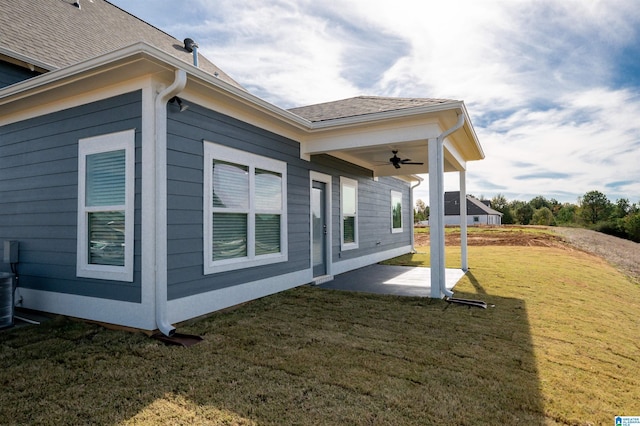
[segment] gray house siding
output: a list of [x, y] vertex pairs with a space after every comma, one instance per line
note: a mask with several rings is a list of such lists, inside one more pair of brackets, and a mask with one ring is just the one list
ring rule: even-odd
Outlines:
[[0, 88], [5, 87], [30, 78], [39, 75], [39, 73], [10, 63], [4, 61], [0, 61]]
[[[20, 244], [19, 262], [20, 286], [32, 289], [136, 302], [141, 301], [140, 272], [140, 224], [141, 92], [138, 91], [0, 127], [0, 240], [17, 240]], [[120, 131], [136, 128], [136, 197], [134, 265], [134, 283], [80, 278], [76, 277], [77, 199], [78, 181], [78, 139]], [[0, 268], [8, 269], [8, 265], [0, 264]]]
[[[310, 190], [309, 171], [313, 170], [333, 176], [332, 195], [333, 263], [410, 245], [411, 214], [408, 184], [395, 178], [384, 178], [374, 181], [370, 171], [327, 155], [313, 156], [311, 163], [300, 159], [298, 143], [192, 103], [187, 111], [180, 113], [171, 103], [168, 107], [168, 219], [168, 298], [171, 300], [242, 284], [253, 281], [309, 269], [310, 265]], [[287, 168], [288, 261], [207, 275], [203, 274], [203, 140], [286, 162]], [[340, 210], [340, 175], [358, 180], [360, 245], [358, 249], [340, 252], [339, 214]], [[403, 220], [405, 232], [391, 234], [391, 189], [403, 193]]]
[[[334, 263], [397, 248], [405, 247], [411, 244], [412, 219], [409, 198], [410, 187], [407, 183], [398, 179], [389, 177], [380, 177], [376, 182], [373, 178], [371, 171], [328, 155], [318, 155], [312, 157], [312, 166], [314, 170], [332, 176], [332, 231], [332, 250]], [[358, 232], [359, 240], [357, 249], [341, 251], [340, 239], [340, 175], [358, 181]], [[403, 217], [403, 233], [391, 233], [391, 189], [402, 193]]]
[[[279, 136], [227, 116], [193, 104], [185, 111], [179, 114], [176, 107], [170, 104], [168, 110], [168, 294], [170, 300], [280, 275], [309, 268], [310, 261], [309, 244], [309, 188], [308, 163], [299, 158], [299, 146], [297, 142]], [[288, 261], [279, 263], [213, 274], [203, 275], [203, 140], [212, 142], [282, 161], [287, 162]]]

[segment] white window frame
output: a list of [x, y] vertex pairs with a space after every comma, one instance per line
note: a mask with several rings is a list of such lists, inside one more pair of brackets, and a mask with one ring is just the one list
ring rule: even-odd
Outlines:
[[[134, 250], [135, 169], [135, 128], [130, 130], [80, 139], [78, 143], [78, 214], [77, 237], [77, 256], [76, 275], [79, 277], [132, 282], [133, 278]], [[86, 157], [89, 155], [120, 150], [125, 150], [125, 203], [121, 205], [87, 207], [85, 202], [86, 196]], [[124, 211], [125, 221], [125, 239], [124, 266], [101, 265], [89, 264], [88, 217], [90, 212], [110, 211]]]
[[[403, 233], [403, 201], [402, 203], [403, 198], [402, 193], [398, 191], [391, 190], [391, 207], [390, 211], [391, 225], [391, 233]], [[394, 200], [398, 198], [400, 199], [401, 212], [400, 217], [400, 228], [394, 228], [393, 218]]]
[[[288, 261], [287, 202], [287, 166], [286, 162], [281, 161], [221, 145], [208, 141], [204, 141], [204, 183], [203, 187], [204, 195], [203, 218], [204, 250], [204, 274], [210, 274]], [[212, 172], [212, 163], [214, 159], [241, 165], [249, 167], [249, 199], [247, 231], [247, 256], [245, 257], [212, 261], [212, 248], [212, 215], [217, 211], [223, 212], [225, 210], [213, 207]], [[256, 168], [281, 174], [281, 187], [282, 195], [280, 208], [262, 211], [257, 210], [255, 204], [255, 172]], [[280, 214], [280, 252], [260, 255], [255, 255], [255, 215], [262, 213]]]
[[[341, 176], [340, 179], [340, 231], [341, 251], [356, 249], [359, 247], [358, 224], [358, 213], [359, 209], [358, 202], [358, 181], [356, 180]], [[345, 243], [344, 238], [344, 199], [343, 199], [345, 191], [344, 190], [345, 187], [353, 188], [355, 193], [355, 214], [353, 215], [354, 219], [354, 242], [350, 243]]]

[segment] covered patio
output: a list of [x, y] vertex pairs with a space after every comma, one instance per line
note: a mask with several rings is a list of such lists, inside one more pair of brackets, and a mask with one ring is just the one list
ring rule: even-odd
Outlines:
[[[400, 296], [421, 297], [431, 297], [431, 269], [426, 267], [398, 266], [375, 264], [335, 276], [333, 280], [320, 284], [320, 288], [339, 290]], [[465, 272], [460, 269], [446, 269], [445, 280], [446, 289], [451, 291], [460, 279], [464, 276]]]
[[[468, 162], [484, 159], [484, 153], [473, 128], [464, 102], [456, 100], [421, 98], [361, 97], [297, 108], [290, 111], [312, 122], [312, 127], [301, 145], [301, 157], [308, 160], [314, 155], [327, 154], [371, 170], [373, 179], [384, 176], [393, 176], [411, 183], [410, 206], [413, 212], [414, 200], [413, 190], [424, 182], [420, 175], [428, 174], [430, 217], [430, 267], [418, 273], [414, 272], [410, 279], [399, 278], [405, 273], [398, 272], [387, 285], [383, 282], [375, 287], [407, 292], [411, 289], [433, 298], [453, 297], [451, 288], [468, 269], [466, 221], [461, 220], [461, 269], [445, 269], [444, 208], [444, 173], [455, 172], [459, 173], [460, 204], [466, 206], [466, 171]], [[359, 274], [371, 275], [371, 271], [353, 271], [353, 275], [343, 277], [339, 274], [345, 271], [333, 270], [328, 275], [335, 275], [334, 285], [338, 286], [346, 280], [352, 280], [351, 287], [370, 288]], [[382, 273], [381, 280], [389, 273], [393, 274], [392, 269], [378, 269], [375, 273]], [[328, 251], [327, 258], [331, 259], [332, 253]], [[413, 247], [413, 230], [411, 226]]]

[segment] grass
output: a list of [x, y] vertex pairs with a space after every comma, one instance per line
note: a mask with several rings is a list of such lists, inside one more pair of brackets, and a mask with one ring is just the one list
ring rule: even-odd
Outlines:
[[614, 415], [639, 415], [640, 339], [640, 287], [598, 258], [572, 249], [538, 247], [469, 247], [470, 272], [456, 287], [456, 296], [482, 299], [495, 306], [486, 310], [450, 306], [438, 300], [357, 294], [302, 287], [181, 325], [180, 332], [204, 335], [205, 341], [190, 348], [168, 347], [141, 334], [122, 332], [60, 318], [43, 325], [0, 332], [0, 424], [237, 424], [390, 425], [613, 424]]

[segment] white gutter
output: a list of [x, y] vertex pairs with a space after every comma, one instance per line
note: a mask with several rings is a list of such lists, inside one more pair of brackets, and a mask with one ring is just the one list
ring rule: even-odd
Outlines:
[[417, 175], [413, 175], [413, 177], [417, 178], [418, 182], [414, 185], [410, 187], [410, 197], [411, 215], [413, 219], [412, 221], [411, 244], [411, 251], [415, 253], [415, 227], [414, 204], [414, 189], [421, 185], [424, 179]]
[[332, 129], [338, 127], [346, 127], [356, 125], [378, 122], [384, 120], [390, 120], [446, 111], [458, 109], [462, 109], [464, 105], [462, 101], [457, 101], [453, 100], [445, 103], [426, 105], [402, 109], [363, 114], [361, 115], [311, 122], [310, 130], [317, 130]]
[[12, 50], [5, 47], [0, 46], [0, 54], [5, 55], [16, 60], [23, 62], [28, 65], [41, 68], [48, 71], [56, 70], [57, 67], [47, 63], [35, 59], [18, 52]]
[[166, 180], [167, 160], [167, 101], [175, 96], [185, 88], [187, 80], [186, 70], [176, 68], [174, 82], [168, 87], [158, 93], [155, 99], [155, 147], [155, 207], [154, 211], [155, 219], [155, 263], [154, 267], [155, 283], [155, 319], [157, 328], [166, 336], [172, 336], [175, 332], [175, 327], [168, 322], [167, 317], [167, 203], [167, 184]]
[[464, 115], [461, 111], [458, 115], [458, 119], [456, 123], [456, 124], [442, 133], [438, 138], [441, 145], [444, 141], [444, 139], [453, 133], [458, 130], [464, 125], [465, 119]]
[[[436, 204], [438, 208], [436, 212], [431, 211], [430, 216], [435, 213], [437, 216], [437, 225], [434, 231], [431, 219], [430, 222], [431, 235], [436, 234], [435, 241], [439, 241], [438, 253], [435, 253], [437, 260], [436, 265], [431, 265], [432, 268], [436, 267], [438, 269], [437, 274], [439, 278], [437, 284], [440, 291], [438, 294], [443, 294], [448, 297], [452, 297], [454, 293], [446, 288], [446, 277], [444, 253], [444, 243], [445, 239], [444, 230], [444, 185], [443, 181], [444, 175], [444, 140], [450, 135], [464, 126], [465, 118], [464, 111], [460, 111], [457, 121], [452, 127], [446, 130], [438, 136], [436, 140], [437, 162], [437, 170], [429, 170], [429, 173], [436, 173], [438, 177], [437, 194], [435, 194], [436, 199], [439, 200]], [[431, 241], [435, 240], [432, 236]]]

